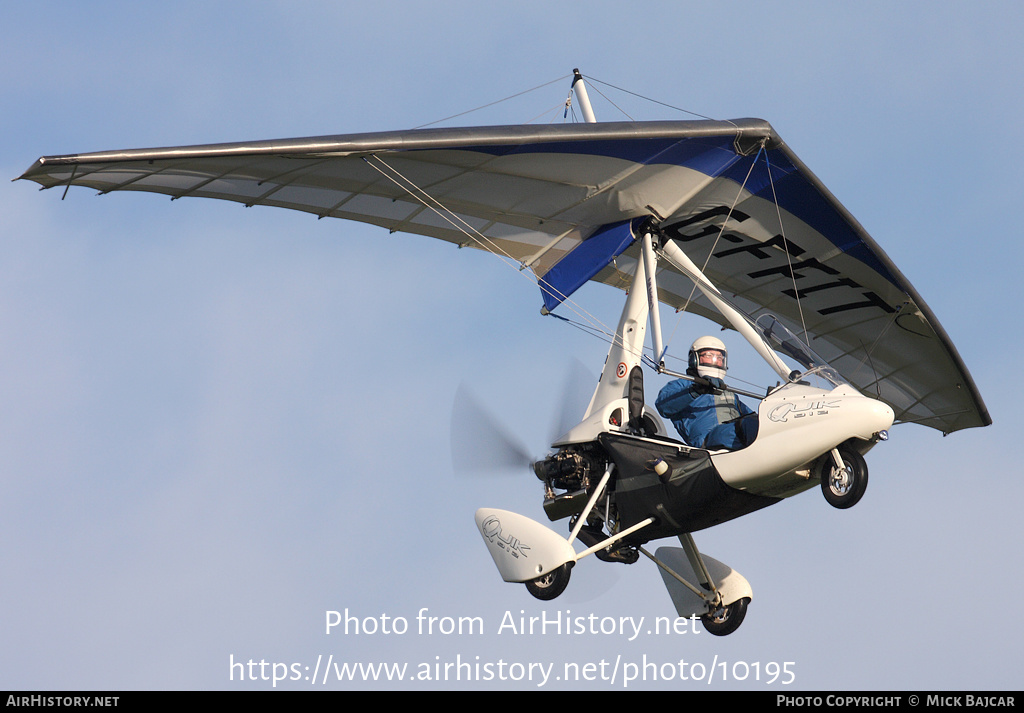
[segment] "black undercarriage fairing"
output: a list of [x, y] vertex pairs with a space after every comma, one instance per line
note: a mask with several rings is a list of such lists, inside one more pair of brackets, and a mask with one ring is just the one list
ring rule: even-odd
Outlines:
[[[670, 442], [626, 434], [606, 433], [600, 435], [599, 442], [615, 464], [616, 476], [613, 480], [612, 498], [618, 513], [620, 527], [627, 528], [652, 516], [657, 522], [627, 537], [624, 544], [639, 545], [652, 540], [702, 530], [774, 504], [780, 499], [751, 494], [731, 487], [725, 483], [713, 465], [708, 451]], [[655, 464], [659, 459], [668, 466], [662, 476], [655, 471]]]

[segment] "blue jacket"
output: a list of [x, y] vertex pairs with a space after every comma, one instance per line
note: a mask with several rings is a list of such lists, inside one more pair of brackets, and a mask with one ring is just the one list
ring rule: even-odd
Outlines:
[[[688, 445], [712, 450], [725, 449], [735, 450], [746, 446], [753, 442], [757, 432], [757, 417], [732, 421], [754, 413], [733, 393], [711, 390], [689, 380], [679, 379], [668, 384], [661, 390], [656, 401], [656, 407], [663, 417], [670, 419]], [[710, 382], [717, 389], [724, 387], [724, 382], [711, 377]]]

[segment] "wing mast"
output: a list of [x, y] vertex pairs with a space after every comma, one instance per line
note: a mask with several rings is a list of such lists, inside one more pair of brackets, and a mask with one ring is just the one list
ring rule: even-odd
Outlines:
[[590, 102], [585, 83], [582, 76], [578, 68], [573, 70], [574, 74], [574, 78], [570, 89], [576, 94], [582, 112], [586, 123], [597, 123], [597, 121]]

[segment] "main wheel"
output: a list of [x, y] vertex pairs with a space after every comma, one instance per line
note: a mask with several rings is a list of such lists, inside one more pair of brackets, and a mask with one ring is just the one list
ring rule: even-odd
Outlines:
[[547, 601], [558, 597], [566, 588], [570, 580], [571, 566], [568, 562], [546, 574], [533, 580], [524, 583], [530, 594], [541, 600]]
[[841, 509], [849, 508], [857, 504], [865, 492], [868, 481], [868, 470], [863, 457], [855, 451], [844, 449], [839, 451], [845, 467], [841, 469], [837, 467], [830, 453], [823, 457], [820, 469], [821, 488], [826, 501], [834, 507]]
[[725, 636], [731, 634], [740, 626], [744, 619], [750, 599], [742, 598], [733, 603], [722, 607], [716, 611], [702, 616], [701, 620], [707, 632], [716, 636]]

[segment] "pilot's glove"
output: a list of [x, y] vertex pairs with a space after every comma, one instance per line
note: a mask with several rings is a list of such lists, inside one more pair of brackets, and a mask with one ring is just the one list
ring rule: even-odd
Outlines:
[[723, 393], [726, 387], [724, 381], [716, 377], [712, 377], [696, 376], [693, 383], [702, 391], [717, 394]]

